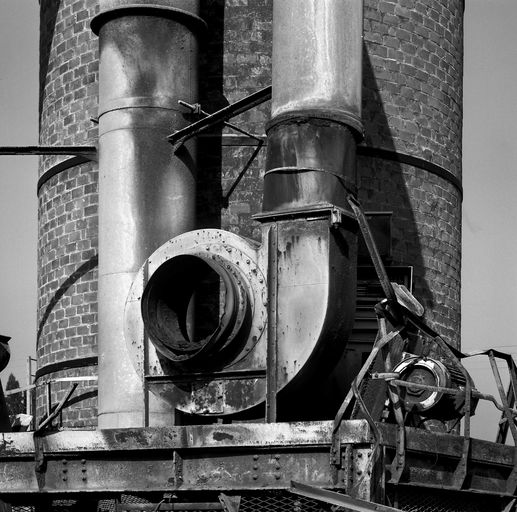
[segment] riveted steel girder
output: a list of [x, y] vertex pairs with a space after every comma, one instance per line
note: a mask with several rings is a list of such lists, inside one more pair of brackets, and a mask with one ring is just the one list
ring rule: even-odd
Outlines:
[[[343, 467], [336, 473], [329, 462], [332, 422], [214, 425], [159, 428], [114, 429], [91, 431], [65, 431], [48, 434], [40, 442], [45, 469], [38, 476], [35, 471], [35, 449], [32, 433], [3, 433], [0, 445], [0, 499], [3, 495], [47, 493], [56, 496], [88, 493], [147, 492], [222, 490], [241, 491], [263, 489], [288, 489], [292, 480], [320, 487], [340, 489], [360, 499], [373, 499], [375, 472], [373, 466], [375, 444], [369, 425], [363, 420], [346, 421], [341, 440], [343, 448]], [[429, 433], [407, 428], [407, 468], [401, 480], [402, 484], [438, 489], [454, 489], [454, 470], [461, 457], [464, 439], [459, 436]], [[514, 447], [472, 439], [468, 465], [468, 477], [462, 490], [507, 496], [506, 480], [513, 466]], [[379, 424], [380, 441], [379, 460], [384, 467], [389, 468], [396, 444], [396, 430], [393, 425]]]

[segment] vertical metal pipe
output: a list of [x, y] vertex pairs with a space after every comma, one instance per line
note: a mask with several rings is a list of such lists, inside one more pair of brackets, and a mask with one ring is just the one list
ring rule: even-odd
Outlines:
[[326, 202], [346, 207], [343, 184], [353, 191], [356, 179], [355, 172], [356, 136], [362, 134], [361, 109], [362, 62], [362, 27], [363, 11], [362, 0], [276, 0], [273, 7], [272, 114], [268, 130], [268, 155], [264, 189], [264, 211], [279, 210]]
[[[198, 18], [199, 6], [197, 0], [161, 1], [160, 5], [142, 2], [138, 4], [117, 0], [101, 0], [101, 13], [92, 21], [92, 28], [99, 36], [100, 52], [99, 67], [99, 362], [99, 428], [144, 426], [145, 418], [143, 375], [138, 376], [128, 356], [123, 333], [124, 306], [131, 284], [140, 266], [151, 253], [169, 239], [195, 227], [196, 149], [192, 140], [176, 156], [166, 140], [167, 134], [188, 124], [178, 107], [178, 99], [193, 103], [197, 101], [197, 31], [204, 23]], [[172, 422], [173, 412], [169, 406], [150, 396], [149, 421], [152, 426]]]
[[[357, 232], [354, 223], [345, 221], [330, 228], [329, 216], [314, 213], [336, 207], [348, 210], [347, 194], [356, 192], [356, 143], [361, 136], [362, 36], [363, 6], [361, 0], [275, 0], [273, 6], [273, 58], [272, 117], [267, 129], [268, 141], [266, 169], [264, 183], [263, 216], [276, 224], [278, 236], [278, 307], [276, 312], [269, 304], [269, 322], [275, 314], [277, 339], [267, 342], [277, 346], [277, 363], [278, 417], [284, 419], [299, 418], [299, 411], [292, 412], [293, 396], [303, 394], [305, 406], [317, 415], [333, 407], [332, 375], [345, 348], [355, 315]], [[293, 367], [293, 378], [288, 382]]]
[[362, 39], [363, 9], [362, 0], [276, 0], [274, 4], [273, 23], [273, 66], [272, 76], [273, 86], [272, 109], [272, 119], [282, 116], [312, 112], [315, 116], [326, 112], [331, 118], [339, 119], [358, 130], [362, 129], [361, 115]]

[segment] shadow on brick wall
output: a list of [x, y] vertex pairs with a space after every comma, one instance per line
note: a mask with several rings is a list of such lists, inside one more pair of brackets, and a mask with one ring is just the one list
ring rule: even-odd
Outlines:
[[98, 256], [95, 255], [77, 268], [58, 288], [45, 309], [38, 326], [37, 337], [37, 346], [38, 346], [41, 335], [46, 322], [53, 310], [55, 306], [66, 293], [72, 285], [73, 285], [86, 274], [98, 266]]
[[[392, 264], [413, 266], [414, 270], [413, 288], [416, 297], [428, 310], [434, 306], [433, 296], [425, 279], [425, 270], [419, 234], [419, 228], [410, 199], [410, 189], [418, 188], [418, 182], [404, 169], [404, 165], [397, 162], [383, 160], [379, 158], [361, 157], [358, 162], [358, 182], [359, 198], [365, 209], [373, 211], [392, 211], [392, 237], [393, 259]], [[393, 136], [384, 108], [382, 97], [367, 49], [363, 45], [363, 119], [365, 130], [365, 144], [369, 146], [396, 152], [397, 148]]]
[[[215, 112], [229, 104], [223, 93], [223, 65], [224, 43], [224, 0], [211, 0], [201, 3], [200, 15], [207, 23], [208, 29], [200, 44], [199, 77], [199, 100], [204, 110], [210, 113]], [[198, 137], [197, 209], [197, 223], [199, 228], [221, 228], [221, 211], [223, 204], [221, 180], [222, 174], [222, 126], [206, 132], [207, 137]]]
[[41, 11], [40, 18], [40, 39], [39, 46], [40, 50], [39, 73], [39, 122], [41, 119], [44, 97], [44, 90], [49, 66], [50, 52], [54, 35], [57, 15], [61, 4], [61, 0], [48, 0], [39, 6]]

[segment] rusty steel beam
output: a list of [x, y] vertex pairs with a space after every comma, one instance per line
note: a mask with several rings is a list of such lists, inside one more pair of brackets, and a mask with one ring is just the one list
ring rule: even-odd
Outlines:
[[[371, 429], [364, 420], [345, 421], [341, 439], [342, 446], [347, 446], [344, 467], [335, 483], [329, 459], [333, 422], [214, 425], [180, 427], [55, 432], [38, 438], [39, 460], [44, 462], [44, 471], [36, 477], [34, 440], [31, 433], [3, 433], [0, 442], [0, 498], [9, 495], [47, 493], [54, 495], [89, 493], [192, 491], [202, 488], [207, 491], [277, 489], [288, 489], [292, 480], [319, 487], [337, 488], [356, 498], [374, 500], [368, 489], [374, 489], [373, 448]], [[402, 476], [401, 484], [433, 489], [453, 488], [454, 471], [464, 449], [462, 436], [430, 433], [407, 427], [407, 469]], [[506, 481], [513, 466], [514, 447], [472, 439], [465, 490], [507, 496]], [[387, 456], [381, 465], [388, 471], [395, 450], [397, 431], [395, 425], [378, 424]]]
[[[71, 430], [54, 433], [45, 437], [45, 453], [52, 455], [89, 452], [98, 453], [117, 451], [136, 452], [144, 450], [152, 450], [157, 451], [175, 449], [214, 449], [294, 447], [299, 446], [303, 449], [313, 447], [330, 445], [332, 425], [328, 421], [314, 422], [264, 424], [242, 424], [226, 425], [220, 424], [197, 426], [161, 428], [132, 428], [83, 431]], [[0, 439], [0, 459], [30, 456], [34, 451], [31, 433], [2, 433]], [[365, 420], [348, 420], [342, 439], [342, 443], [356, 443], [369, 442], [369, 429]]]
[[[180, 490], [197, 490], [201, 487], [207, 490], [276, 488], [287, 489], [292, 478], [321, 485], [331, 485], [331, 472], [328, 462], [331, 428], [330, 422], [313, 422], [309, 423], [281, 424], [212, 425], [208, 426], [59, 432], [38, 438], [39, 461], [44, 461], [45, 472], [37, 478], [35, 471], [35, 453], [32, 433], [4, 434], [0, 442], [0, 493], [46, 493], [121, 492], [128, 489], [142, 492]], [[362, 445], [369, 437], [366, 422], [358, 420], [350, 423], [345, 442]]]

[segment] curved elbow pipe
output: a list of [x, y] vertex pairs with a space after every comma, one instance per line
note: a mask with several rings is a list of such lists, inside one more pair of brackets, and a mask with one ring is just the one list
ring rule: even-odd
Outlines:
[[[269, 257], [271, 273], [276, 274], [276, 292], [270, 289], [268, 352], [276, 358], [276, 374], [270, 385], [278, 394], [278, 417], [283, 419], [300, 418], [300, 411], [291, 411], [292, 397], [302, 395], [306, 406], [303, 420], [317, 415], [330, 405], [324, 404], [332, 374], [344, 352], [355, 316], [357, 239], [356, 225], [348, 211], [347, 195], [356, 191], [356, 140], [361, 136], [362, 36], [362, 2], [354, 0], [275, 0], [273, 19], [273, 75], [272, 116], [268, 129], [268, 143], [262, 219], [270, 225], [276, 239], [276, 254]], [[334, 222], [331, 217], [338, 212], [342, 222]]]

